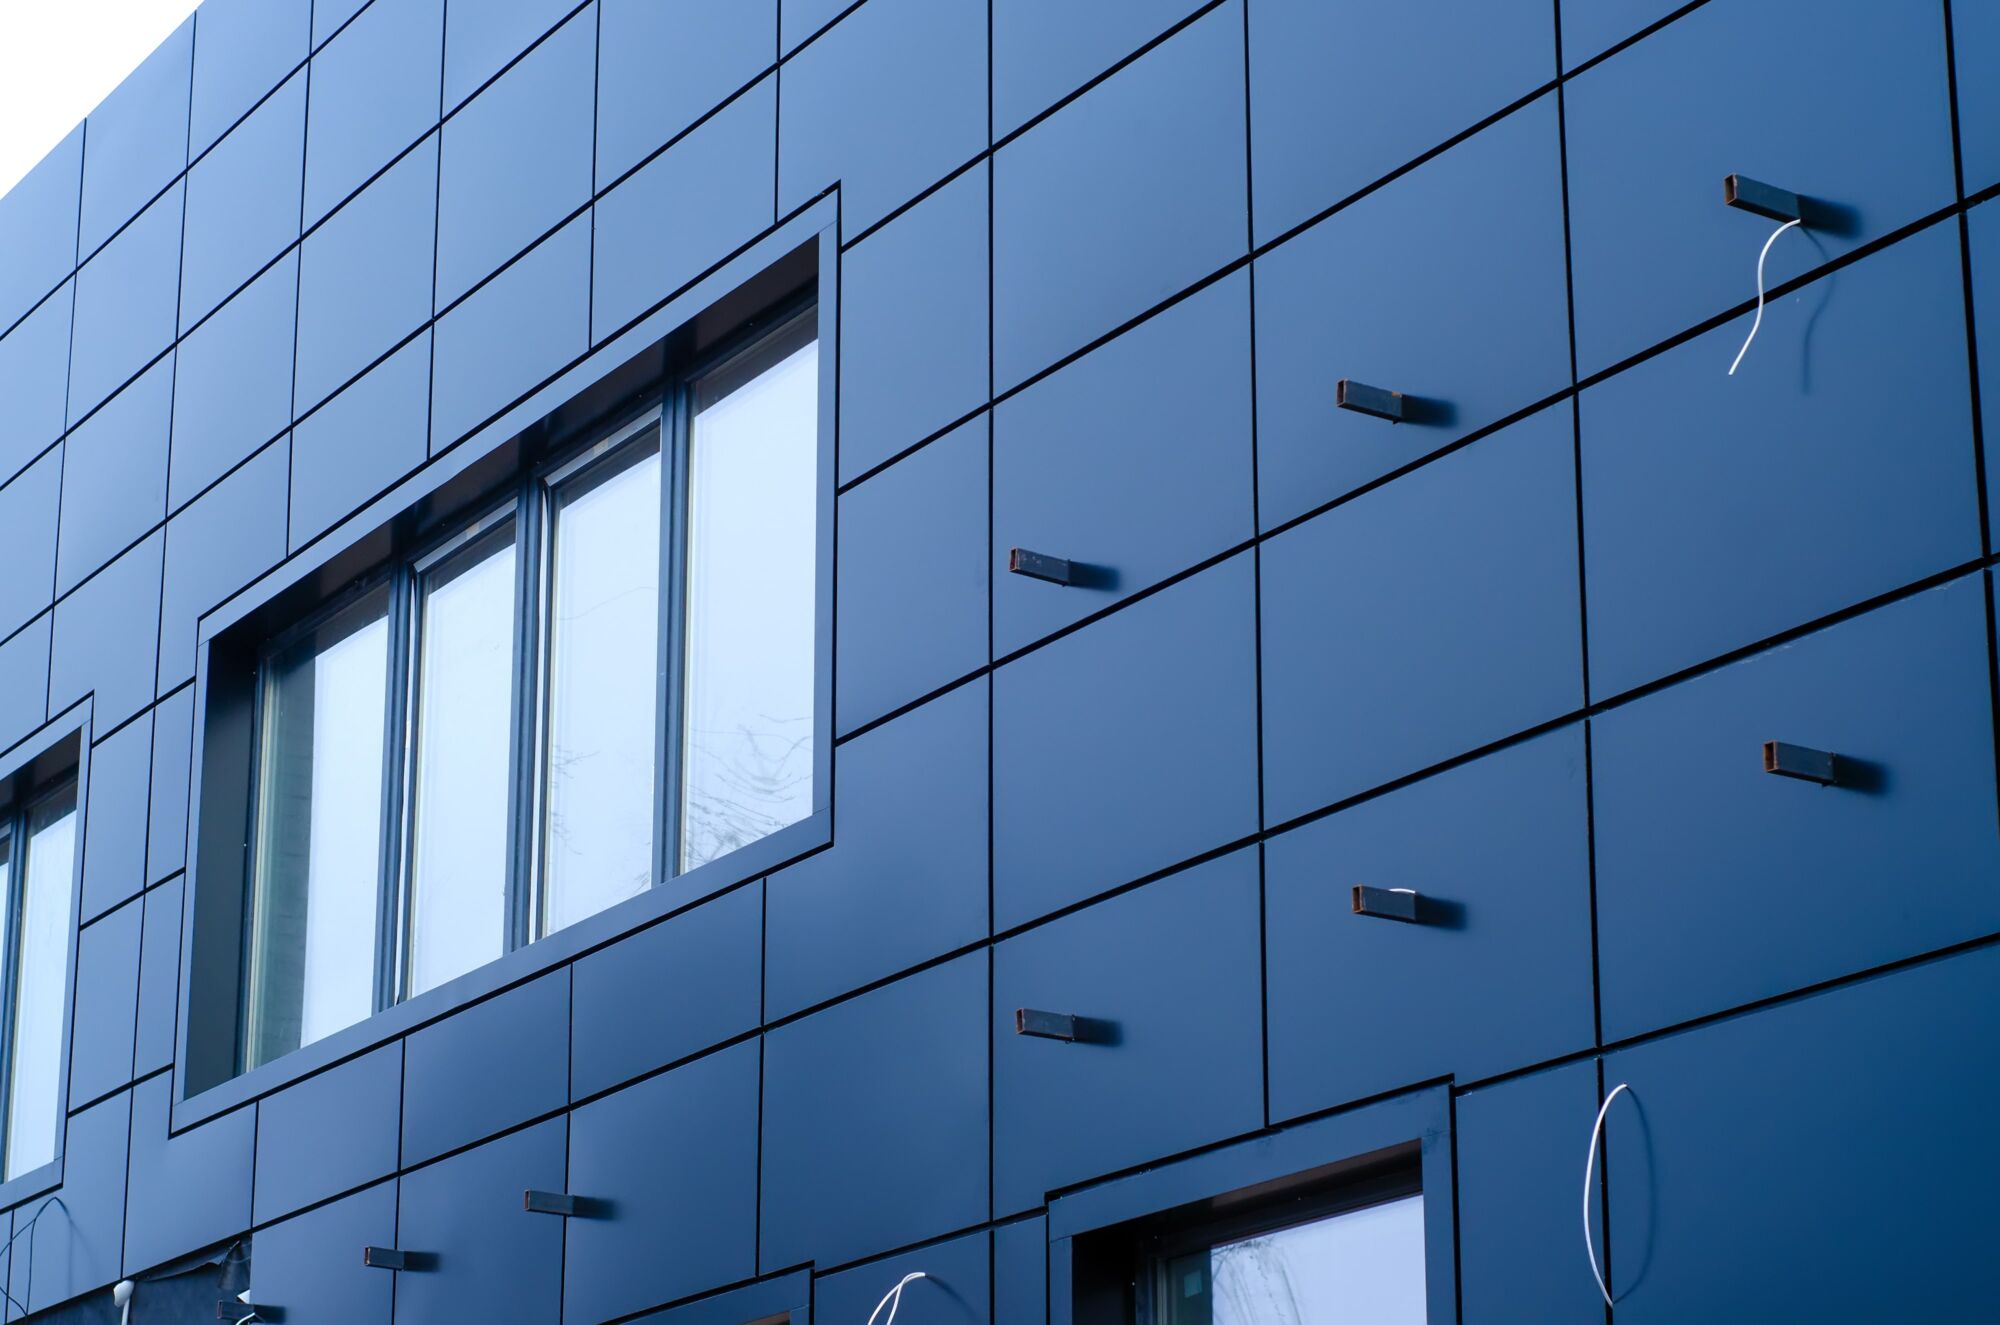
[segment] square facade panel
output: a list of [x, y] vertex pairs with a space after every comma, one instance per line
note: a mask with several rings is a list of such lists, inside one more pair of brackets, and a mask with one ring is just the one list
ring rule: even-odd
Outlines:
[[[485, 0], [448, 12], [444, 56], [444, 109], [449, 114], [578, 8], [576, 0]], [[594, 6], [584, 6], [585, 26], [595, 28]]]
[[366, 1265], [357, 1248], [373, 1245], [390, 1246], [396, 1242], [397, 1184], [387, 1181], [305, 1214], [259, 1229], [250, 1277], [251, 1302], [282, 1312], [287, 1325], [385, 1325], [391, 1319], [395, 1275]]
[[150, 705], [154, 696], [164, 533], [156, 532], [88, 579], [56, 605], [49, 683], [49, 712], [58, 714], [86, 695], [94, 695], [93, 722], [106, 731]]
[[1388, 6], [1353, 0], [1255, 0], [1249, 11], [1250, 108], [1256, 242], [1266, 244], [1549, 83], [1557, 73], [1549, 6], [1541, 0], [1405, 0]]
[[[1523, 108], [1258, 258], [1255, 265], [1259, 518], [1265, 530], [1284, 523], [1564, 389], [1570, 380], [1561, 180], [1561, 138], [1553, 96]], [[1395, 423], [1336, 407], [1342, 379], [1404, 395], [1406, 421]]]
[[1845, 22], [1827, 25], [1811, 0], [1743, 0], [1706, 5], [1578, 76], [1565, 95], [1578, 368], [1587, 377], [1754, 296], [1757, 258], [1776, 223], [1724, 204], [1723, 179], [1737, 173], [1815, 200], [1815, 219], [1802, 234], [1782, 236], [1768, 255], [1767, 286], [1787, 281], [1954, 200], [1950, 104], [1944, 93], [1946, 35], [1942, 11], [1919, 5], [1867, 3]]
[[60, 449], [52, 449], [0, 488], [0, 564], [11, 568], [0, 580], [0, 639], [17, 629], [51, 606], [57, 554], [57, 528], [64, 457]]
[[389, 1275], [395, 1279], [395, 1319], [405, 1325], [446, 1325], [469, 1320], [527, 1323], [561, 1318], [564, 1220], [523, 1211], [523, 1193], [529, 1189], [563, 1191], [567, 1122], [557, 1117], [405, 1176], [400, 1184], [396, 1248], [427, 1258], [425, 1270]]
[[11, 479], [64, 434], [74, 298], [71, 286], [62, 286], [0, 338], [0, 476]]
[[189, 156], [197, 158], [305, 61], [310, 40], [313, 0], [205, 0], [197, 14], [189, 124]]
[[[280, 1217], [397, 1171], [400, 1139], [398, 1121], [402, 1095], [404, 1048], [396, 1041], [266, 1097], [259, 1104], [254, 1214], [260, 1222]], [[358, 1249], [351, 1253], [355, 1263], [360, 1261]]]
[[1200, 10], [1207, 0], [1172, 0], [1164, 4], [1131, 3], [1079, 6], [1060, 0], [1016, 0], [993, 7], [993, 129], [996, 139], [1005, 137]]
[[10, 254], [8, 263], [0, 267], [0, 333], [11, 327], [74, 270], [77, 256], [78, 213], [84, 130], [80, 124], [9, 190], [0, 196], [0, 250]]
[[12, 746], [45, 722], [51, 674], [52, 614], [44, 614], [16, 630], [0, 644], [0, 745]]
[[91, 113], [87, 122], [77, 257], [86, 258], [143, 209], [185, 169], [188, 159], [188, 121], [195, 22], [191, 17], [154, 51]]
[[64, 443], [61, 514], [56, 581], [58, 594], [65, 594], [161, 523], [165, 516], [176, 361], [171, 355], [149, 369], [71, 433]]
[[[600, 0], [596, 145], [597, 185], [601, 190], [755, 80], [776, 61], [778, 0], [683, 0], [665, 5], [656, 0]], [[662, 62], [672, 62], [675, 76], [661, 77]]]
[[[561, 1107], [567, 1100], [570, 1006], [568, 971], [557, 971], [478, 1005], [466, 1013], [422, 1029], [408, 1038], [404, 1085], [402, 1158], [405, 1163], [431, 1158]], [[529, 1183], [558, 1191], [560, 1185]]]
[[1560, 23], [1564, 69], [1569, 71], [1601, 55], [1607, 50], [1689, 4], [1687, 0], [1598, 0], [1589, 4], [1568, 6], [1561, 12]]
[[997, 152], [994, 159], [994, 354], [996, 386], [1007, 390], [1244, 255], [1248, 246], [1243, 33], [1240, 0], [1229, 0]]
[[184, 189], [178, 183], [100, 250], [77, 274], [70, 360], [68, 419], [72, 427], [167, 350], [174, 343], [178, 302]]
[[285, 552], [285, 503], [288, 486], [289, 447], [281, 437], [171, 519], [166, 532], [165, 573], [160, 620], [160, 692], [166, 692], [195, 677], [199, 619], [283, 559]]
[[420, 334], [296, 425], [292, 434], [290, 541], [293, 550], [304, 545], [421, 466], [428, 457], [431, 372], [431, 335]]
[[779, 208], [787, 212], [839, 184], [843, 236], [854, 238], [977, 155], [986, 147], [987, 89], [987, 12], [978, 0], [870, 0], [786, 63], [783, 83], [779, 156]]
[[[444, 0], [376, 0], [313, 57], [310, 74], [304, 189], [304, 224], [312, 226], [439, 123]], [[327, 8], [323, 0], [314, 12]]]
[[169, 488], [169, 505], [177, 510], [287, 428], [292, 418], [294, 330], [297, 316], [298, 262], [296, 253], [288, 253], [183, 340], [175, 356], [172, 459]]
[[307, 92], [305, 72], [294, 75], [189, 170], [179, 324], [184, 331], [204, 318], [299, 237]]

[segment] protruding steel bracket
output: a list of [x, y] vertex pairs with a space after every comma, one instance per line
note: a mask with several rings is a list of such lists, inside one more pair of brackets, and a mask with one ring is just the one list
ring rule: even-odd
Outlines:
[[1075, 568], [1072, 561], [1019, 548], [1010, 550], [1008, 568], [1011, 573], [1063, 586], [1072, 585], [1075, 577]]
[[1072, 1042], [1079, 1040], [1079, 1020], [1075, 1015], [1023, 1008], [1015, 1012], [1015, 1030], [1018, 1035]]
[[1388, 889], [1356, 884], [1352, 890], [1352, 910], [1354, 914], [1409, 923], [1419, 923], [1419, 895], [1412, 889]]
[[1803, 780], [1826, 786], [1836, 785], [1839, 781], [1839, 757], [1832, 753], [1778, 741], [1766, 741], [1763, 746], [1763, 768], [1766, 773]]
[[1806, 201], [1798, 194], [1736, 174], [1725, 176], [1724, 195], [1726, 204], [1773, 220], [1806, 222]]
[[1401, 393], [1362, 384], [1348, 379], [1341, 379], [1336, 386], [1336, 403], [1340, 408], [1395, 422], [1402, 422], [1406, 419], [1405, 396]]

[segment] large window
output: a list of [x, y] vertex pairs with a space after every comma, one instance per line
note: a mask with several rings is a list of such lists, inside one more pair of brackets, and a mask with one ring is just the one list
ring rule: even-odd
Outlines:
[[4, 1177], [10, 1179], [50, 1163], [56, 1155], [62, 1105], [63, 1039], [68, 987], [72, 885], [76, 858], [76, 787], [72, 780], [0, 815], [0, 892], [6, 897], [4, 975], [7, 1013], [0, 1039], [0, 1066], [5, 1075]]
[[1141, 1303], [1141, 1317], [1150, 1325], [1342, 1325], [1353, 1321], [1374, 1325], [1423, 1325], [1427, 1319], [1422, 1195], [1411, 1194], [1359, 1205], [1302, 1222], [1195, 1238], [1192, 1245], [1154, 1259]]
[[304, 624], [269, 640], [258, 653], [241, 1069], [260, 1065], [808, 817], [815, 805], [818, 657], [820, 406], [815, 318], [807, 311], [682, 380], [657, 409], [547, 464]]

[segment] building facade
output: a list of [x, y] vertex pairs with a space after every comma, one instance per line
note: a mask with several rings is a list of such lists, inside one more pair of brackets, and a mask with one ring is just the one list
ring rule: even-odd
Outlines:
[[1996, 789], [1992, 414], [2000, 367], [2000, 0], [210, 0], [0, 204], [0, 1004], [5, 1320], [798, 1324], [1022, 1325], [1989, 1319], [2000, 1146], [1978, 1119], [2000, 1082], [2000, 789]]

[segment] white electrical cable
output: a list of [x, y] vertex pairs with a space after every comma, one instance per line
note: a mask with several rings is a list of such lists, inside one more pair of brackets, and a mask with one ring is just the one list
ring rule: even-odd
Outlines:
[[119, 1281], [112, 1289], [114, 1305], [120, 1308], [120, 1325], [129, 1325], [131, 1301], [135, 1290], [135, 1282], [128, 1279]]
[[1588, 1147], [1583, 1189], [1583, 1220], [1586, 1251], [1593, 1276], [1608, 1307], [1614, 1306], [1613, 1297], [1599, 1268], [1592, 1237], [1592, 1187], [1594, 1163], [1606, 1115], [1612, 1102], [1619, 1094], [1629, 1090], [1629, 1084], [1621, 1083], [1609, 1092], [1601, 1106], [1593, 1126]]
[[875, 1325], [876, 1318], [886, 1305], [890, 1308], [888, 1317], [882, 1325], [893, 1325], [903, 1290], [910, 1282], [928, 1277], [924, 1272], [913, 1272], [906, 1275], [883, 1297], [869, 1317], [867, 1325]]
[[1766, 259], [1772, 246], [1784, 232], [1802, 224], [1802, 218], [1795, 218], [1783, 223], [1766, 241], [1760, 253], [1757, 265], [1757, 292], [1755, 313], [1752, 326], [1743, 344], [1730, 367], [1728, 375], [1733, 376], [1758, 333], [1761, 323], [1765, 302], [1764, 272]]

